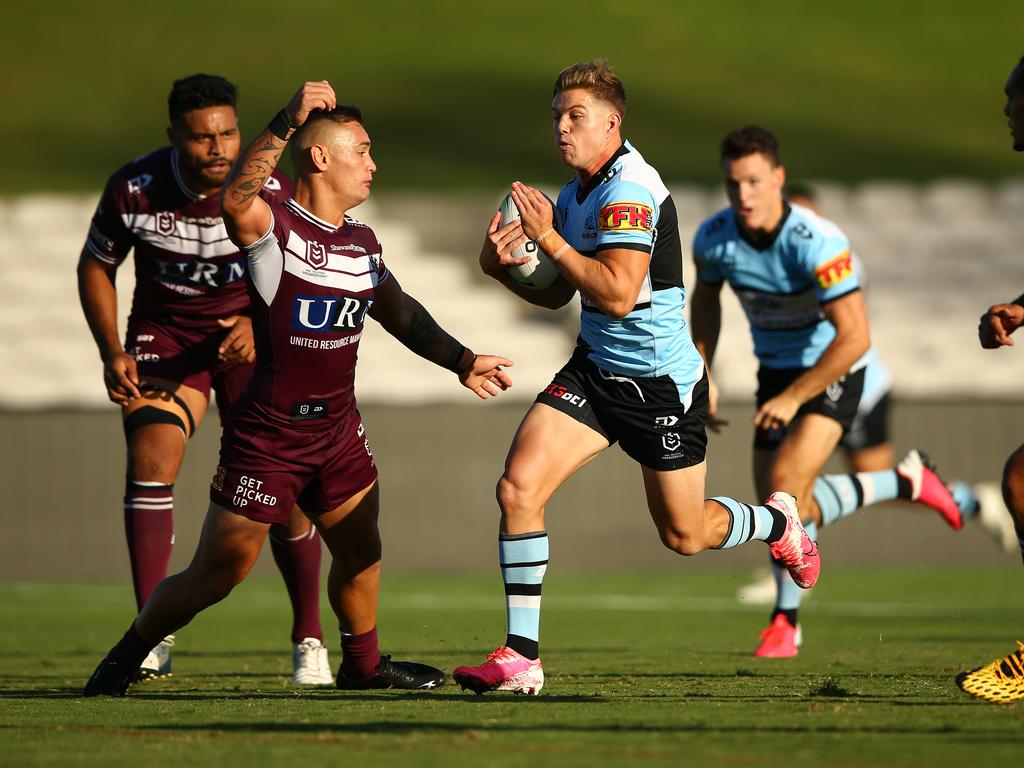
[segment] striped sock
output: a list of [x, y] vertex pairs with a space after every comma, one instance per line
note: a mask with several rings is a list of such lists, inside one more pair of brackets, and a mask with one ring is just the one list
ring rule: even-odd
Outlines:
[[786, 527], [786, 518], [784, 514], [770, 507], [749, 505], [728, 497], [715, 497], [710, 499], [725, 508], [729, 516], [729, 529], [718, 549], [732, 548], [751, 540], [773, 542], [780, 538]]
[[173, 485], [156, 482], [135, 481], [128, 479], [126, 483], [124, 502], [124, 519], [137, 607], [141, 611], [156, 585], [166, 576], [174, 541], [173, 526]]
[[508, 632], [505, 645], [529, 659], [539, 659], [539, 628], [542, 585], [548, 562], [548, 534], [544, 531], [521, 534], [499, 534], [499, 559], [506, 596], [507, 620]]
[[816, 479], [813, 488], [813, 494], [821, 512], [822, 525], [830, 525], [851, 514], [862, 507], [878, 502], [899, 499], [909, 499], [911, 491], [909, 482], [899, 476], [895, 469], [883, 471], [841, 475], [831, 475], [821, 476]]
[[[795, 627], [798, 621], [797, 616], [805, 590], [796, 585], [785, 566], [779, 561], [772, 558], [772, 570], [777, 589], [777, 595], [772, 619], [779, 613], [785, 614], [791, 625]], [[817, 542], [818, 534], [816, 523], [811, 521], [803, 525], [812, 541]]]

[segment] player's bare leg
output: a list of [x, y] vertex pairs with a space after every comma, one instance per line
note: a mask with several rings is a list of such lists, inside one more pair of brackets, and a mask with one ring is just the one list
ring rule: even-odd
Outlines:
[[381, 541], [378, 528], [379, 486], [376, 481], [357, 493], [336, 508], [317, 517], [317, 527], [332, 556], [332, 563], [328, 579], [329, 599], [339, 621], [343, 658], [337, 674], [337, 687], [344, 689], [394, 688], [417, 689], [433, 689], [442, 686], [446, 677], [441, 670], [416, 662], [394, 661], [380, 654], [376, 625], [381, 569]]
[[642, 470], [649, 510], [664, 546], [682, 555], [693, 555], [720, 545], [728, 534], [730, 519], [728, 512], [720, 503], [705, 499], [706, 461], [693, 466], [669, 472], [660, 472], [644, 466]]
[[86, 686], [85, 695], [124, 695], [141, 662], [159, 640], [187, 624], [202, 610], [225, 598], [235, 586], [243, 580], [257, 559], [270, 525], [253, 521], [211, 503], [205, 520], [198, 547], [191, 563], [184, 571], [164, 579], [157, 587], [136, 620], [99, 666]]
[[852, 473], [883, 471], [894, 466], [896, 461], [893, 445], [889, 442], [879, 444], [853, 451], [848, 454], [848, 463]]

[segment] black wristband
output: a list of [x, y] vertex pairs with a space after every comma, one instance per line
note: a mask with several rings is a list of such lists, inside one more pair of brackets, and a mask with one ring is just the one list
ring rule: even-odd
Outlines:
[[268, 125], [267, 128], [273, 135], [283, 141], [288, 141], [290, 132], [295, 128], [290, 122], [284, 108], [275, 115]]

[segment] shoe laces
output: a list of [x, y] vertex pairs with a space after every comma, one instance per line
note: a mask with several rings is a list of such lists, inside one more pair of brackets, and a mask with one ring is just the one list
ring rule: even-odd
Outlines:
[[506, 646], [501, 646], [496, 649], [487, 655], [487, 662], [498, 661], [505, 661], [510, 656], [510, 652], [514, 654], [514, 651]]
[[1018, 649], [1012, 652], [1005, 657], [992, 663], [990, 667], [997, 678], [1004, 680], [1024, 683], [1024, 643], [1017, 641]]

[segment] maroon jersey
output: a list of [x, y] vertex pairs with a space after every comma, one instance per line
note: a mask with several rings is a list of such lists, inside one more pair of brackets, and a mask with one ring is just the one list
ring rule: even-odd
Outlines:
[[381, 258], [381, 246], [371, 228], [347, 215], [339, 228], [311, 214], [291, 199], [282, 204], [272, 203], [273, 226], [265, 236], [247, 248], [252, 302], [252, 318], [257, 356], [256, 368], [247, 393], [250, 401], [269, 416], [292, 422], [339, 420], [354, 408], [354, 378], [358, 344], [377, 285], [390, 276]]
[[[202, 197], [189, 190], [179, 172], [177, 149], [166, 147], [137, 159], [117, 171], [109, 180], [91, 222], [85, 249], [104, 264], [120, 265], [134, 246], [136, 283], [132, 307], [132, 318], [219, 330], [215, 319], [247, 312], [249, 301], [245, 281], [245, 258], [228, 237], [221, 215], [218, 197]], [[293, 187], [285, 176], [274, 173], [260, 194], [267, 200], [287, 199]]]

